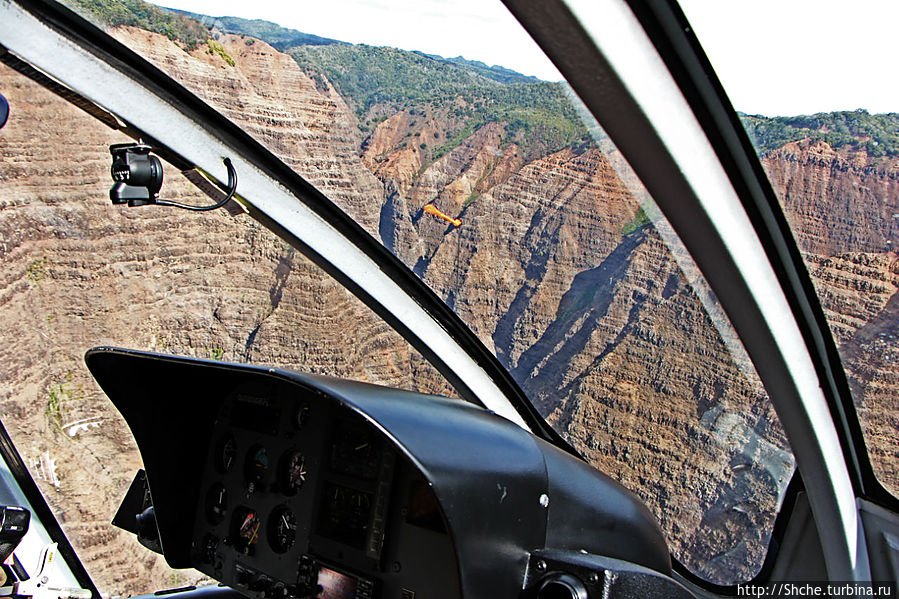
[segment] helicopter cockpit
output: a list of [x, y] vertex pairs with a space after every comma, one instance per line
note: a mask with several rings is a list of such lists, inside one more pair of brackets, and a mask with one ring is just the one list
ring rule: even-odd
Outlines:
[[[0, 223], [7, 280], [0, 310], [31, 314], [9, 326], [8, 381], [0, 439], [0, 554], [4, 559], [0, 596], [78, 599], [137, 594], [131, 579], [150, 580], [178, 599], [411, 599], [429, 597], [613, 598], [714, 597], [759, 591], [781, 597], [784, 580], [872, 589], [872, 581], [896, 582], [897, 502], [881, 481], [889, 443], [873, 468], [851, 398], [859, 379], [848, 380], [805, 265], [755, 151], [676, 2], [505, 1], [502, 18], [519, 22], [565, 81], [551, 81], [471, 60], [321, 38], [262, 21], [163, 9], [141, 2], [6, 0], [0, 12], [0, 128]], [[867, 253], [812, 254], [822, 270], [845, 267], [828, 281], [870, 292], [857, 304], [838, 286], [839, 331], [854, 343], [888, 339], [893, 269], [888, 239]], [[845, 157], [803, 140], [788, 152], [810, 152], [809, 162]], [[889, 156], [857, 168], [895, 181]], [[117, 505], [111, 532], [90, 495]], [[893, 371], [878, 362], [867, 381], [874, 388]], [[79, 556], [100, 568], [96, 587]], [[864, 161], [855, 145], [845, 167]]]

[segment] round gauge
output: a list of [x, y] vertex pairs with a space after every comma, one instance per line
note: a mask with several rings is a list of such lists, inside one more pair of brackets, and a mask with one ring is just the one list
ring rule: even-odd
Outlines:
[[286, 553], [293, 545], [296, 538], [297, 523], [296, 518], [292, 511], [287, 506], [283, 505], [275, 508], [269, 519], [268, 526], [268, 534], [269, 542], [273, 550], [278, 553]]
[[254, 491], [263, 481], [269, 465], [269, 461], [267, 451], [262, 445], [253, 445], [247, 454], [245, 462], [245, 476], [247, 485], [250, 492]]
[[381, 455], [380, 446], [374, 433], [369, 427], [362, 423], [350, 421], [343, 421], [338, 426], [331, 449], [331, 467], [335, 472], [367, 480], [373, 480], [377, 478], [380, 465]]
[[224, 520], [227, 509], [227, 492], [224, 486], [220, 483], [215, 483], [210, 488], [206, 496], [205, 509], [208, 522], [213, 525], [217, 525]]
[[234, 436], [230, 434], [225, 434], [218, 442], [216, 446], [215, 461], [215, 468], [219, 473], [224, 474], [230, 471], [234, 464], [237, 452], [237, 448]]
[[251, 555], [255, 552], [255, 547], [258, 541], [261, 525], [261, 521], [256, 511], [240, 505], [235, 511], [232, 520], [231, 535], [234, 548], [239, 552], [244, 554]]
[[291, 449], [280, 458], [278, 476], [282, 492], [286, 495], [291, 496], [296, 494], [305, 482], [307, 474], [304, 455], [296, 449]]
[[310, 413], [310, 407], [308, 402], [300, 400], [296, 405], [294, 410], [293, 423], [294, 427], [298, 430], [302, 428], [308, 421]]

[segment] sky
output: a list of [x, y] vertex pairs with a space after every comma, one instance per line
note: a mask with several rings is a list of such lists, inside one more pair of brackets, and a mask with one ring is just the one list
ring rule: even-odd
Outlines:
[[[681, 0], [684, 11], [737, 110], [751, 114], [784, 116], [827, 111], [865, 109], [872, 113], [899, 112], [899, 80], [896, 76], [899, 46], [895, 40], [899, 17], [899, 0], [718, 0]], [[477, 0], [298, 0], [292, 2], [231, 0], [153, 0], [159, 4], [214, 16], [233, 16], [265, 19], [299, 31], [349, 42], [383, 45], [496, 64], [547, 80], [558, 80], [562, 77], [499, 1]]]
[[470, 60], [480, 60], [490, 65], [496, 64], [547, 80], [561, 80], [561, 76], [499, 0], [296, 0], [289, 2], [255, 0], [151, 0], [157, 4], [212, 16], [233, 16], [265, 19], [299, 31], [348, 42], [415, 50], [450, 58], [460, 56]]
[[864, 108], [872, 113], [899, 112], [899, 79], [896, 75], [899, 61], [899, 0], [754, 0], [739, 3], [735, 0], [681, 0], [682, 8], [737, 110], [769, 116], [785, 116], [818, 112]]

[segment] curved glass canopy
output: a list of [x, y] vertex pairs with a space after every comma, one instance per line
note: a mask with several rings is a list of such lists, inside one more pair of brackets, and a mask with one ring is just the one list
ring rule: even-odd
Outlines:
[[[770, 398], [724, 308], [701, 273], [720, 256], [692, 256], [666, 218], [684, 192], [651, 183], [652, 195], [567, 84], [539, 79], [480, 62], [311, 37], [304, 32], [218, 15], [182, 15], [144, 7], [121, 14], [74, 2], [75, 7], [240, 128], [210, 131], [191, 104], [178, 92], [151, 99], [141, 87], [159, 85], [160, 78], [114, 90], [93, 89], [93, 100], [219, 180], [226, 179], [220, 158], [237, 150], [238, 201], [250, 214], [286, 237], [377, 311], [346, 305], [340, 289], [290, 249], [262, 242], [263, 232], [244, 216], [216, 218], [209, 226], [246, 247], [247, 265], [261, 265], [272, 282], [252, 292], [262, 307], [219, 291], [204, 292], [196, 278], [206, 263], [179, 260], [171, 240], [148, 269], [172, 282], [172, 291], [184, 281], [198, 288], [193, 300], [176, 305], [186, 315], [173, 322], [197, 327], [197, 334], [171, 335], [169, 322], [158, 323], [158, 336], [142, 331], [120, 343], [194, 354], [201, 336], [214, 357], [234, 361], [262, 361], [415, 389], [453, 393], [479, 402], [518, 423], [561, 438], [596, 467], [614, 477], [643, 499], [660, 521], [676, 558], [701, 579], [724, 586], [753, 579], [760, 569], [796, 463]], [[727, 198], [703, 177], [704, 163], [698, 158], [684, 169], [709, 213], [731, 210], [732, 229], [719, 248], [738, 264], [759, 242], [726, 180]], [[665, 103], [657, 115], [643, 107], [661, 128], [659, 148], [696, 133]], [[64, 260], [40, 255], [60, 243], [22, 252], [37, 290]], [[250, 157], [258, 149], [240, 136], [245, 133], [289, 167], [279, 171]], [[158, 215], [112, 216], [111, 230], [149, 226]], [[19, 102], [38, 92], [4, 67], [4, 80], [20, 91]], [[432, 368], [400, 338], [383, 332], [382, 316], [438, 367]], [[166, 194], [190, 194], [167, 165]], [[90, 174], [101, 198], [107, 184], [100, 159]], [[179, 215], [178, 225], [188, 246], [197, 234]], [[678, 230], [691, 229], [684, 219], [707, 217], [691, 213], [675, 218]], [[670, 90], [648, 89], [645, 94], [668, 98]], [[103, 67], [84, 78], [115, 76]], [[589, 28], [589, 7], [575, 7]], [[639, 150], [625, 149], [639, 170]], [[518, 28], [510, 14], [497, 26]], [[790, 372], [804, 384], [815, 374]], [[739, 264], [744, 270], [770, 268], [765, 264]], [[431, 291], [418, 292], [413, 275]], [[65, 119], [87, 119], [71, 109]], [[74, 392], [62, 381], [57, 394]], [[377, 28], [400, 30], [388, 20]], [[454, 318], [471, 331], [456, 331]], [[760, 310], [776, 314], [780, 303]], [[628, 46], [611, 44], [609, 55]], [[683, 158], [691, 149], [670, 150]], [[75, 51], [60, 41], [60, 53]], [[584, 97], [582, 82], [571, 81]]]

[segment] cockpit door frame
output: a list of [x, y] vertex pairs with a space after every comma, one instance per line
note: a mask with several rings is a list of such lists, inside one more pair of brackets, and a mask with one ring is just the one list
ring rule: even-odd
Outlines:
[[[834, 408], [833, 388], [821, 365], [829, 362], [809, 333], [817, 325], [797, 302], [817, 305], [807, 290], [783, 273], [794, 268], [801, 284], [804, 271], [770, 249], [771, 238], [792, 247], [784, 231], [765, 229], [759, 238], [758, 219], [744, 200], [754, 192], [735, 179], [730, 159], [747, 160], [734, 148], [723, 154], [688, 94], [671, 73], [640, 21], [625, 0], [604, 0], [600, 2], [506, 0], [507, 5], [557, 64], [633, 166], [685, 242], [731, 318], [770, 393], [798, 461], [811, 502], [831, 579], [869, 580], [864, 538], [856, 504], [858, 470], [846, 445], [846, 426]], [[229, 157], [240, 175], [239, 198], [251, 215], [300, 249], [366, 303], [429, 359], [464, 396], [560, 445], [566, 444], [536, 413], [515, 382], [457, 316], [389, 252], [315, 189], [249, 136], [133, 52], [56, 3], [28, 0], [0, 1], [0, 54], [6, 51], [121, 120], [121, 129], [140, 136], [180, 167], [196, 166], [223, 182], [227, 177], [221, 159]], [[622, 55], [645, 58], [647, 69], [621, 69]]]
[[55, 542], [60, 563], [50, 564], [49, 573], [60, 578], [52, 580], [52, 585], [64, 584], [89, 591], [93, 599], [100, 599], [100, 594], [77, 555], [13, 443], [1, 420], [0, 423], [0, 504], [14, 505], [28, 509], [31, 515], [29, 529], [21, 543], [14, 552], [15, 559], [22, 562], [24, 573], [34, 578], [41, 548]]

